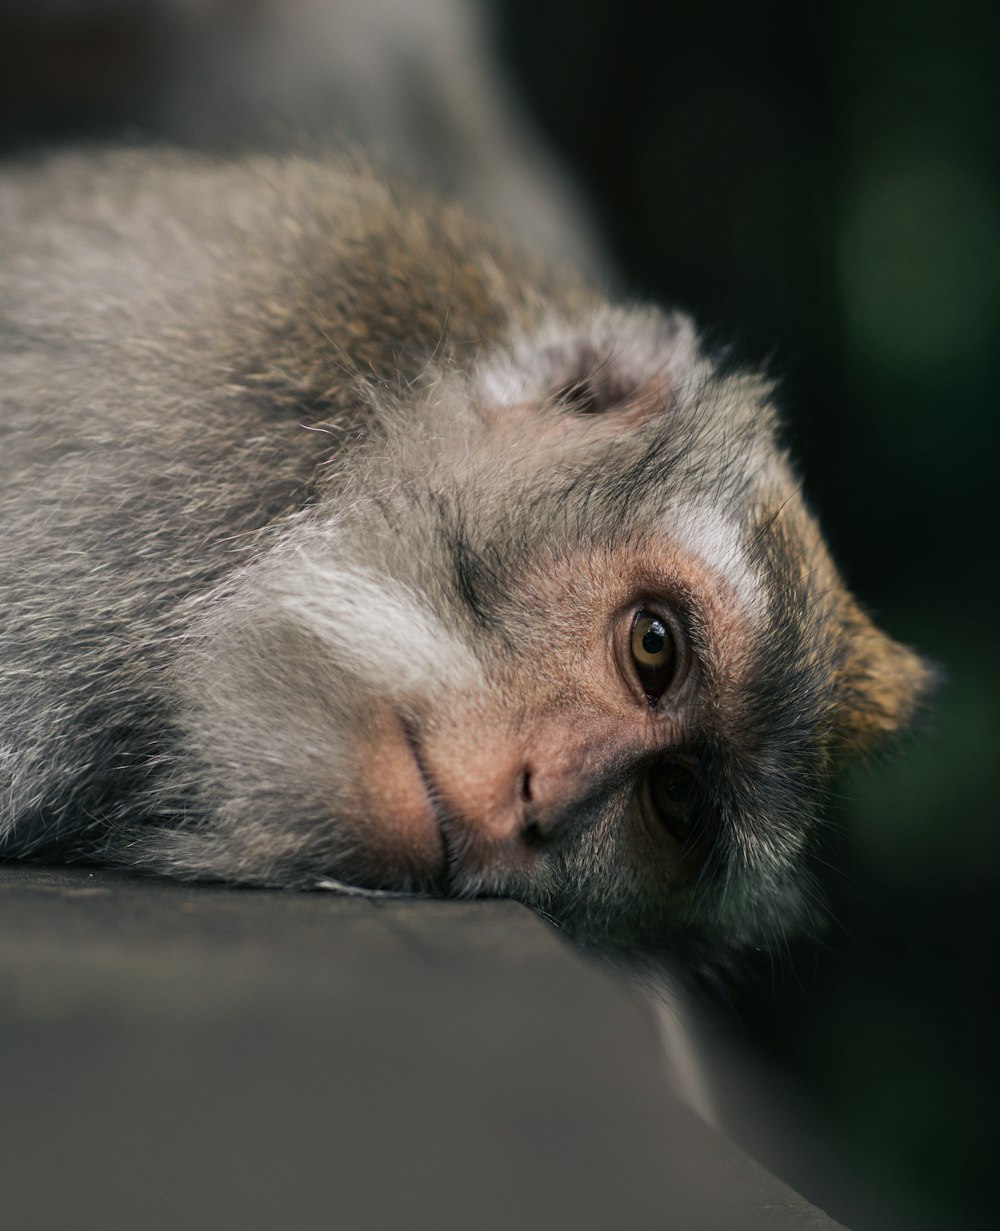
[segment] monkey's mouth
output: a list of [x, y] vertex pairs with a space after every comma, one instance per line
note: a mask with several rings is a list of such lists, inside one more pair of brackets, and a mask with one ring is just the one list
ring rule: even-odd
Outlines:
[[446, 825], [446, 819], [435, 784], [422, 755], [414, 724], [404, 716], [400, 715], [398, 720], [407, 747], [418, 774], [427, 813], [436, 826], [441, 848], [441, 869], [436, 881], [437, 887], [443, 896], [451, 896], [454, 856]]

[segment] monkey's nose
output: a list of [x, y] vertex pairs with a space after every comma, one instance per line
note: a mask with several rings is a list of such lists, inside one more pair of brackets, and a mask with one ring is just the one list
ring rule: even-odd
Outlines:
[[544, 774], [536, 771], [533, 765], [525, 763], [518, 776], [515, 808], [520, 814], [520, 835], [529, 846], [543, 844], [555, 838], [566, 824], [567, 810], [563, 805], [562, 792], [557, 789], [555, 799]]
[[517, 745], [504, 747], [494, 740], [490, 745], [475, 749], [433, 748], [427, 749], [426, 768], [433, 783], [433, 793], [448, 824], [462, 834], [462, 847], [476, 848], [479, 853], [522, 845], [533, 847], [552, 839], [560, 827], [560, 809], [552, 807], [558, 789], [537, 758], [531, 758]]

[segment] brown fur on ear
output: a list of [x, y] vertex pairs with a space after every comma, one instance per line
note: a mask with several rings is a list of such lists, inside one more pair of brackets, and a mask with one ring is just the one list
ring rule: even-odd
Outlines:
[[848, 607], [843, 616], [847, 647], [840, 673], [839, 689], [843, 698], [839, 733], [846, 751], [867, 751], [875, 748], [883, 738], [904, 728], [913, 718], [936, 681], [936, 669], [913, 651], [884, 634], [845, 593]]
[[879, 629], [849, 592], [827, 549], [818, 524], [801, 500], [782, 496], [777, 512], [765, 513], [763, 524], [769, 529], [771, 558], [781, 579], [814, 613], [814, 629], [823, 643], [825, 629], [830, 637], [824, 647], [826, 677], [831, 689], [830, 727], [835, 751], [843, 754], [871, 752], [887, 737], [905, 728], [913, 720], [937, 679], [935, 667]]

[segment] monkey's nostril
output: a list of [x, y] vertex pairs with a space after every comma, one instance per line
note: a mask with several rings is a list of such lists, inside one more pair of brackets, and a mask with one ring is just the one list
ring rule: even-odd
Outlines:
[[532, 772], [526, 768], [521, 771], [518, 786], [519, 801], [521, 808], [521, 838], [528, 848], [540, 847], [545, 843], [546, 837], [545, 827], [534, 804]]

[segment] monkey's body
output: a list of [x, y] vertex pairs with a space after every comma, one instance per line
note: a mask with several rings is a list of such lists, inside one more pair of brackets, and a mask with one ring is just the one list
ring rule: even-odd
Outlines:
[[768, 389], [759, 378], [715, 372], [683, 318], [610, 306], [574, 279], [518, 258], [455, 210], [391, 191], [363, 169], [297, 160], [215, 164], [163, 153], [80, 155], [13, 174], [0, 192], [3, 372], [0, 455], [0, 849], [7, 855], [98, 859], [170, 874], [302, 887], [330, 880], [369, 889], [517, 896], [592, 939], [657, 947], [692, 928], [738, 943], [801, 915], [801, 856], [834, 757], [904, 722], [924, 681], [918, 660], [877, 633], [840, 585], [775, 439]]

